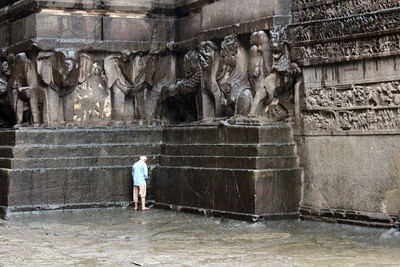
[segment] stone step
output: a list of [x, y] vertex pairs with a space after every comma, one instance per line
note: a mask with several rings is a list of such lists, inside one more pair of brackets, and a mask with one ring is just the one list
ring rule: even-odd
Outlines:
[[263, 157], [257, 157], [213, 156], [170, 156], [162, 155], [160, 158], [160, 165], [165, 167], [169, 166], [173, 167], [178, 166], [203, 167], [204, 168], [220, 168], [243, 169], [274, 169], [293, 168], [298, 167], [298, 158], [295, 156], [285, 156]]
[[110, 144], [89, 144], [75, 145], [77, 144], [69, 145], [46, 145], [46, 144], [6, 146], [0, 146], [0, 157], [5, 158], [48, 158], [61, 157], [100, 156], [145, 155], [151, 155], [160, 154], [160, 144], [152, 144], [146, 143], [142, 144], [122, 143], [112, 143]]
[[[68, 157], [46, 158], [16, 158], [10, 159], [4, 158], [0, 158], [0, 168], [13, 169], [39, 169], [56, 168], [60, 168], [93, 167], [110, 166], [129, 165], [131, 166], [139, 159], [140, 155], [129, 155], [125, 156], [111, 156], [89, 157]], [[150, 155], [148, 157], [148, 164], [158, 163], [160, 156]]]
[[129, 201], [132, 197], [132, 185], [131, 166], [116, 165], [111, 167], [60, 168], [48, 169], [20, 169], [16, 170], [0, 169], [0, 203], [7, 203], [7, 207], [14, 207], [18, 210], [36, 210], [44, 207], [55, 206], [69, 206], [94, 203], [113, 203], [123, 201]]
[[162, 155], [181, 156], [243, 156], [241, 157], [250, 156], [292, 156], [296, 155], [296, 143], [282, 143], [280, 144], [257, 144], [253, 145], [221, 144], [199, 144], [195, 145], [187, 144], [177, 144], [173, 145], [169, 144], [161, 144], [161, 151]]
[[239, 213], [266, 215], [292, 213], [296, 213], [299, 205], [301, 188], [301, 181], [302, 169], [298, 168], [274, 170], [252, 170], [240, 169], [236, 170], [228, 169], [203, 168], [183, 167], [170, 167], [158, 166], [153, 170], [154, 180], [155, 202], [159, 203], [215, 210]]
[[293, 142], [293, 135], [291, 126], [287, 124], [272, 124], [274, 125], [258, 126], [246, 126], [242, 125], [234, 126], [205, 126], [187, 127], [189, 126], [181, 127], [165, 127], [162, 132], [162, 139], [164, 144], [242, 144], [274, 143], [288, 143]]
[[161, 130], [158, 128], [137, 127], [133, 128], [76, 128], [54, 129], [39, 129], [33, 128], [13, 130], [6, 130], [0, 131], [0, 145], [6, 146], [10, 145], [27, 144], [41, 144], [54, 145], [77, 144], [96, 144], [119, 143], [161, 143]]

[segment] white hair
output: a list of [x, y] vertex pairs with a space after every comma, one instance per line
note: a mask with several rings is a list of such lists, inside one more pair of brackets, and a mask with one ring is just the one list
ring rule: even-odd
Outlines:
[[146, 156], [142, 156], [141, 155], [140, 160], [147, 160], [147, 157]]

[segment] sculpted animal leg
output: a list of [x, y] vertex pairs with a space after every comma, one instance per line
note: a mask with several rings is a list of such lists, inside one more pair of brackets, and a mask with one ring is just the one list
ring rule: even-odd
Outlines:
[[202, 89], [201, 95], [202, 93], [202, 110], [203, 114], [202, 118], [203, 120], [207, 119], [211, 119], [213, 118], [215, 113], [214, 104], [212, 100], [211, 99], [209, 94], [203, 90]]
[[70, 93], [70, 94], [63, 97], [63, 104], [64, 120], [68, 123], [73, 122], [74, 112], [74, 92]]
[[251, 106], [250, 113], [249, 115], [252, 116], [256, 116], [262, 112], [264, 105], [264, 100], [267, 96], [267, 93], [265, 89], [263, 88], [259, 88], [261, 89], [257, 91], [254, 97], [253, 102]]
[[218, 117], [221, 116], [222, 112], [221, 103], [221, 92], [220, 92], [218, 87], [216, 88], [218, 89], [213, 92], [214, 102], [214, 117]]
[[46, 99], [48, 110], [47, 108], [48, 113], [49, 123], [50, 126], [55, 126], [59, 121], [59, 98], [58, 93], [51, 89], [48, 89], [47, 92], [47, 99]]
[[136, 105], [135, 110], [135, 118], [138, 119], [144, 119], [145, 111], [145, 90], [142, 90], [135, 94]]
[[240, 94], [237, 100], [235, 114], [240, 115], [246, 116], [248, 115], [250, 111], [253, 98], [252, 95], [251, 91], [248, 89], [246, 89]]
[[40, 115], [38, 107], [38, 98], [39, 96], [37, 90], [39, 89], [35, 88], [32, 88], [30, 93], [29, 94], [29, 100], [31, 112], [32, 113], [33, 125], [35, 127], [39, 126], [40, 122]]
[[21, 99], [17, 99], [16, 105], [17, 121], [17, 125], [21, 125], [23, 120], [23, 115], [24, 103]]
[[135, 118], [135, 98], [132, 96], [127, 95], [125, 96], [124, 107], [124, 114], [123, 116], [125, 121], [127, 121], [132, 122]]

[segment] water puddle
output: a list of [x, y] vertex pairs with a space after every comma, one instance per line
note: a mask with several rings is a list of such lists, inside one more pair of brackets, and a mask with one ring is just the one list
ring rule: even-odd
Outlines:
[[250, 223], [155, 209], [145, 212], [135, 212], [131, 209], [99, 209], [97, 210], [83, 210], [17, 214], [0, 223], [0, 266], [26, 266], [51, 264], [53, 266], [148, 266], [400, 266], [400, 239], [380, 240], [380, 235], [386, 230], [350, 226], [298, 221], [284, 221], [261, 223]]

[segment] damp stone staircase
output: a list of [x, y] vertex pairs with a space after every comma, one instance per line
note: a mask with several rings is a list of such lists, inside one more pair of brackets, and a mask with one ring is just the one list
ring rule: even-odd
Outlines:
[[301, 191], [301, 183], [302, 169], [298, 165], [298, 160], [292, 129], [289, 124], [271, 124], [267, 125], [228, 125], [184, 126], [164, 127], [162, 131], [163, 141], [161, 148], [160, 165], [154, 169], [154, 181], [155, 201], [157, 206], [162, 207], [233, 218], [253, 220], [297, 217]]
[[161, 128], [140, 126], [128, 128], [76, 128], [54, 129], [41, 129], [25, 128], [0, 131], [0, 205], [3, 215], [8, 212], [21, 211], [109, 206], [121, 206], [129, 204], [132, 199], [131, 193], [132, 189], [131, 166], [142, 155], [148, 155], [148, 162], [151, 168], [159, 163], [161, 136]]

